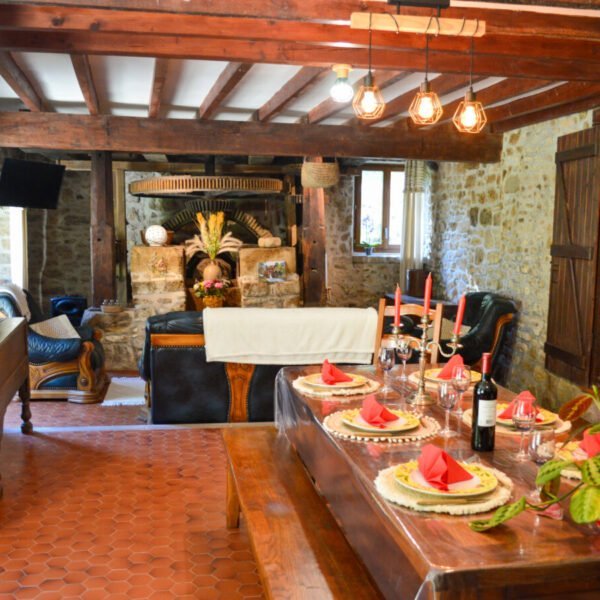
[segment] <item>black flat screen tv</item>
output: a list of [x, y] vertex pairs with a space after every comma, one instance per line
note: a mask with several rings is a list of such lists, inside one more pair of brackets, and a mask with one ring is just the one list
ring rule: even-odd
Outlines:
[[46, 209], [56, 209], [65, 168], [64, 166], [46, 163], [5, 158], [0, 176], [0, 206]]

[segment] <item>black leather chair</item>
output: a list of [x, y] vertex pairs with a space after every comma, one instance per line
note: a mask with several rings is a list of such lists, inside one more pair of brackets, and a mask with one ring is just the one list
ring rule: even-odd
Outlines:
[[[516, 304], [511, 300], [493, 292], [473, 292], [466, 295], [466, 305], [463, 324], [471, 327], [468, 333], [461, 337], [460, 341], [463, 346], [459, 351], [466, 363], [472, 366], [479, 367], [479, 363], [483, 353], [489, 351], [492, 355], [492, 377], [501, 382], [507, 368], [509, 359], [506, 355], [509, 348], [515, 321], [515, 316], [518, 311]], [[447, 344], [450, 340], [443, 340], [443, 345]]]
[[[106, 374], [103, 348], [100, 342], [101, 332], [86, 326], [76, 328], [80, 338], [58, 339], [42, 336], [30, 329], [28, 331], [28, 350], [29, 354], [31, 395], [32, 399], [58, 399], [65, 398], [72, 402], [81, 403], [91, 403], [103, 400], [109, 380]], [[0, 317], [23, 317], [12, 295], [0, 291]], [[25, 291], [31, 316], [28, 324], [34, 324], [47, 319], [31, 295]]]
[[282, 366], [260, 365], [239, 365], [231, 363], [206, 362], [203, 335], [202, 312], [185, 311], [153, 316], [147, 320], [145, 343], [139, 365], [140, 374], [147, 383], [150, 399], [152, 424], [200, 423], [222, 423], [232, 421], [272, 421], [274, 417], [274, 392], [275, 376]]

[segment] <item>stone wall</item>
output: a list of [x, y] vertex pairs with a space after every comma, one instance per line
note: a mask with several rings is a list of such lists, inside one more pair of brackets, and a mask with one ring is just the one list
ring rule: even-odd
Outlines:
[[338, 185], [326, 194], [325, 216], [326, 224], [327, 277], [329, 292], [328, 304], [332, 306], [343, 306], [360, 307], [375, 306], [379, 298], [387, 292], [393, 291], [399, 275], [399, 259], [388, 257], [353, 255], [353, 227], [354, 177], [342, 176]]
[[0, 280], [10, 280], [11, 276], [10, 238], [10, 226], [9, 207], [0, 207]]
[[554, 207], [555, 171], [554, 157], [558, 136], [591, 127], [591, 111], [505, 133], [501, 162], [487, 165], [477, 164], [442, 163], [436, 179], [433, 197], [434, 225], [432, 256], [439, 295], [456, 301], [469, 284], [484, 290], [496, 291], [517, 301], [520, 309], [508, 386], [515, 391], [527, 388], [551, 405], [555, 405], [573, 396], [577, 389], [573, 385], [550, 374], [544, 368], [544, 343], [546, 335], [550, 273], [550, 252]]
[[49, 312], [50, 298], [55, 295], [78, 294], [87, 297], [89, 303], [91, 298], [90, 236], [90, 173], [66, 171], [64, 176], [57, 210], [30, 209], [27, 216], [28, 234], [29, 289], [45, 312]]

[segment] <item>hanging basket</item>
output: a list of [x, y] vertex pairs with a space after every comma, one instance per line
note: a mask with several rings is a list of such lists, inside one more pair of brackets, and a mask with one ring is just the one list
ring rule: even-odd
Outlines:
[[332, 163], [316, 162], [309, 162], [305, 160], [302, 166], [301, 173], [301, 183], [303, 188], [325, 188], [335, 186], [339, 181], [340, 175], [339, 166], [337, 161]]

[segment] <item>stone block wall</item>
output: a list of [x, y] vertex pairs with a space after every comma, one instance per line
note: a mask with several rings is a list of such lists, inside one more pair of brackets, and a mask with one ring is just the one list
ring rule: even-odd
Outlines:
[[327, 277], [329, 292], [328, 305], [333, 306], [367, 307], [376, 305], [379, 298], [387, 292], [393, 291], [398, 280], [400, 263], [396, 257], [388, 257], [353, 255], [354, 176], [342, 176], [338, 185], [326, 191], [325, 209], [327, 265]]
[[239, 278], [239, 284], [241, 296], [241, 307], [248, 307], [273, 308], [294, 308], [300, 306], [300, 281], [297, 274], [290, 274], [286, 281], [270, 283], [259, 281], [255, 276], [243, 276]]
[[0, 207], [0, 280], [10, 280], [11, 274], [10, 240], [10, 226], [9, 207]]
[[508, 386], [515, 391], [528, 389], [551, 405], [556, 405], [573, 396], [577, 390], [573, 385], [550, 374], [544, 368], [545, 355], [543, 349], [547, 326], [550, 271], [550, 250], [554, 210], [555, 172], [554, 158], [557, 137], [591, 127], [591, 111], [505, 133], [501, 162], [487, 165], [477, 164], [441, 163], [436, 179], [433, 197], [433, 221], [432, 258], [439, 295], [456, 301], [468, 285], [476, 285], [479, 289], [498, 292], [517, 301], [520, 309]]

